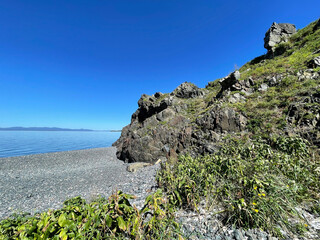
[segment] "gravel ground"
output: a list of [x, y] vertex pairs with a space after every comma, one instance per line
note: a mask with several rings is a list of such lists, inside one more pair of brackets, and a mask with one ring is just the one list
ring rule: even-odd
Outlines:
[[138, 170], [137, 172], [131, 173], [126, 171], [128, 164], [121, 161], [116, 158], [116, 148], [111, 147], [109, 148], [100, 148], [84, 150], [51, 153], [5, 158], [0, 158], [0, 219], [7, 217], [16, 212], [28, 212], [33, 213], [49, 209], [55, 209], [60, 208], [65, 200], [76, 196], [80, 196], [88, 200], [100, 195], [107, 197], [111, 195], [113, 191], [119, 190], [136, 195], [137, 199], [133, 203], [138, 206], [142, 205], [145, 198], [149, 193], [148, 192], [155, 184], [154, 178], [158, 165]]
[[[111, 147], [72, 151], [31, 155], [18, 157], [0, 158], [0, 220], [17, 212], [28, 212], [32, 214], [50, 209], [60, 208], [65, 200], [79, 195], [89, 201], [99, 195], [107, 197], [117, 190], [134, 195], [138, 198], [130, 202], [142, 208], [145, 197], [156, 189], [155, 175], [160, 165], [145, 167], [133, 173], [126, 171], [128, 165], [116, 158], [116, 149]], [[176, 212], [176, 219], [181, 225], [181, 229], [187, 239], [242, 240], [273, 240], [277, 239], [257, 229], [246, 230], [240, 229], [235, 229], [230, 226], [224, 226], [219, 215], [213, 215], [204, 209], [204, 203], [200, 205], [199, 212], [180, 210]], [[302, 214], [313, 228], [302, 238], [292, 235], [285, 234], [285, 239], [320, 239], [320, 217], [311, 215], [303, 210]], [[217, 212], [222, 209], [217, 209], [211, 212]]]
[[[176, 213], [176, 220], [182, 225], [181, 229], [186, 239], [195, 240], [277, 240], [279, 239], [259, 229], [238, 229], [231, 226], [227, 226], [222, 223], [222, 214], [211, 214], [216, 213], [222, 210], [218, 208], [214, 209], [210, 212], [205, 209], [205, 204], [203, 201], [199, 206], [198, 212], [189, 211], [180, 209]], [[305, 232], [305, 236], [297, 236], [289, 232], [282, 231], [283, 236], [285, 240], [320, 240], [320, 231], [319, 226], [320, 220], [319, 216], [316, 218], [305, 211], [301, 211], [301, 215], [308, 220], [309, 225], [309, 231]]]

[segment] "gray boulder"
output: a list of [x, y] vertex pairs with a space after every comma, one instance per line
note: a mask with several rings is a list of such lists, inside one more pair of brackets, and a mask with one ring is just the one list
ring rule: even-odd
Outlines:
[[238, 113], [234, 110], [231, 108], [222, 108], [218, 106], [213, 107], [213, 108], [197, 118], [196, 122], [199, 128], [204, 132], [208, 131], [212, 131], [216, 133], [217, 134], [219, 134], [227, 132], [238, 132], [244, 130], [246, 126], [246, 119], [242, 114]]
[[163, 96], [158, 93], [157, 92], [154, 96], [150, 96], [145, 94], [142, 95], [138, 102], [139, 110], [134, 113], [131, 120], [132, 122], [136, 119], [138, 119], [140, 123], [141, 122], [155, 114], [159, 113], [164, 110], [169, 106], [172, 104], [172, 99], [169, 97], [159, 100], [159, 96]]
[[233, 85], [237, 83], [239, 81], [240, 77], [240, 72], [238, 71], [236, 71], [232, 73], [226, 77], [221, 79], [219, 82], [222, 88], [222, 90], [225, 90], [229, 88]]
[[195, 85], [191, 83], [185, 82], [178, 86], [174, 91], [174, 95], [179, 98], [194, 98], [200, 96], [201, 96], [204, 94], [202, 90], [200, 89]]
[[231, 95], [229, 99], [229, 102], [232, 103], [241, 102], [245, 101], [246, 98], [239, 93], [238, 92], [236, 93]]
[[280, 43], [285, 42], [287, 42], [289, 37], [293, 34], [297, 32], [295, 25], [287, 23], [279, 23], [274, 22], [268, 30], [265, 35], [264, 42], [264, 46], [268, 51], [269, 53], [274, 51], [275, 46]]
[[[252, 78], [250, 76], [248, 79], [242, 80], [240, 82], [240, 77], [241, 75], [239, 71], [235, 71], [226, 77], [222, 78], [219, 82], [221, 86], [220, 92], [217, 94], [217, 98], [222, 98], [222, 97], [230, 95], [232, 91], [240, 91], [245, 95], [247, 96], [253, 93], [253, 89], [252, 86], [254, 86], [254, 82]], [[241, 99], [243, 99], [242, 96]]]

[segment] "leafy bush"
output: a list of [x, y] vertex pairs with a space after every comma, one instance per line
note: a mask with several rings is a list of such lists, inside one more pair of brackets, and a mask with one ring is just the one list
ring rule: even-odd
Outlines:
[[297, 215], [295, 207], [304, 201], [316, 202], [319, 196], [317, 194], [320, 186], [319, 177], [315, 169], [320, 166], [319, 159], [310, 157], [308, 143], [300, 138], [279, 137], [273, 140], [264, 140], [259, 138], [250, 142], [245, 139], [232, 139], [216, 154], [195, 158], [188, 156], [182, 156], [174, 167], [168, 164], [163, 165], [157, 177], [160, 186], [166, 190], [171, 203], [177, 206], [186, 206], [196, 209], [201, 199], [206, 198], [208, 205], [221, 204], [224, 208], [224, 218], [225, 222], [241, 227], [250, 228], [260, 228], [279, 235], [278, 226], [297, 232], [297, 226], [288, 220], [290, 216]]
[[64, 239], [144, 239], [171, 239], [180, 235], [177, 232], [179, 225], [173, 221], [173, 209], [169, 208], [163, 195], [161, 189], [146, 198], [145, 206], [139, 211], [135, 206], [131, 206], [129, 201], [133, 196], [125, 194], [120, 191], [110, 196], [108, 200], [104, 198], [97, 199], [89, 204], [79, 197], [65, 201], [63, 208], [55, 211], [50, 210], [39, 215], [34, 216], [18, 215], [0, 222], [0, 239]]

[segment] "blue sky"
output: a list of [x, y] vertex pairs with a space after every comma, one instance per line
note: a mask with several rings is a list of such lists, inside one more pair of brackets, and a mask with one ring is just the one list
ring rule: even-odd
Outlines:
[[36, 126], [102, 129], [120, 129], [130, 122], [131, 115], [137, 108], [137, 102], [142, 93], [151, 94], [158, 91], [170, 92], [184, 81], [192, 82], [203, 88], [208, 82], [223, 77], [252, 58], [265, 53], [263, 46], [264, 34], [273, 22], [287, 22], [296, 24], [297, 28], [301, 28], [320, 17], [320, 1], [280, 1], [255, 1], [171, 0], [43, 0], [0, 0], [0, 127], [21, 126]]

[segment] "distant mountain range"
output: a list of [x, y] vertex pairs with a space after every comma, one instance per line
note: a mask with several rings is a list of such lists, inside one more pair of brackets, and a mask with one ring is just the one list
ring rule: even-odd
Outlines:
[[100, 130], [82, 129], [72, 129], [66, 128], [48, 127], [11, 127], [7, 128], [0, 128], [0, 131], [79, 131], [88, 132], [95, 131], [112, 132], [121, 132], [121, 130]]

